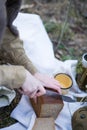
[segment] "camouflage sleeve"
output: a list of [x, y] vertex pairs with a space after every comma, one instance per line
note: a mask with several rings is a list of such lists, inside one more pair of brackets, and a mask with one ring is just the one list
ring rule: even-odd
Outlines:
[[26, 72], [24, 67], [23, 66], [19, 66], [9, 65], [11, 66], [7, 65], [0, 65], [0, 85], [4, 85], [6, 87], [11, 88], [9, 89], [20, 88], [22, 86], [25, 80], [26, 76]]
[[0, 51], [1, 55], [2, 59], [3, 59], [8, 63], [16, 65], [21, 65], [25, 67], [31, 74], [33, 74], [37, 72], [37, 70], [34, 65], [33, 65], [31, 61], [27, 56], [23, 47], [23, 41], [18, 38], [20, 37], [16, 37], [13, 35], [12, 34], [9, 30], [8, 28], [6, 31], [6, 34], [3, 40], [3, 42], [1, 46], [1, 53]]

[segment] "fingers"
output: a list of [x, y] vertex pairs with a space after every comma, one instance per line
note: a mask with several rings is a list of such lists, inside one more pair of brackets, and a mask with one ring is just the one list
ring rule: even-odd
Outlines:
[[33, 77], [30, 73], [26, 72], [26, 79], [22, 87], [22, 90], [20, 90], [20, 93], [27, 95], [31, 98], [37, 98], [35, 97], [43, 95], [47, 92], [46, 91], [44, 87], [45, 86], [47, 88], [51, 88], [55, 90], [59, 93], [61, 94], [61, 86], [57, 80], [56, 80], [52, 77], [47, 76], [39, 74], [37, 74], [37, 77], [39, 77], [39, 81], [36, 77]]
[[36, 72], [35, 77], [39, 79], [43, 85], [44, 86], [47, 88], [51, 88], [55, 90], [61, 94], [61, 87], [62, 87], [58, 81], [53, 77], [49, 77], [48, 75], [40, 74], [41, 73], [37, 73]]
[[37, 96], [41, 96], [45, 94], [46, 92], [45, 88], [41, 85], [41, 86], [38, 87], [38, 89], [28, 94], [27, 94], [30, 98], [34, 98], [36, 102], [36, 100]]
[[55, 85], [53, 88], [54, 89], [60, 94], [62, 93], [61, 90], [61, 88], [60, 87]]
[[48, 88], [50, 88], [57, 91], [57, 92], [61, 94], [61, 86], [58, 81], [53, 78], [51, 78], [49, 82], [46, 84], [45, 82], [45, 87]]
[[63, 93], [61, 91], [61, 88], [57, 85], [52, 85], [49, 87], [45, 86], [45, 87], [58, 92], [59, 94]]
[[36, 96], [40, 96], [45, 94], [46, 92], [45, 88], [42, 86], [41, 87], [40, 85], [39, 90], [36, 94]]
[[61, 87], [62, 87], [58, 81], [54, 79], [53, 78], [54, 82], [54, 89], [57, 90], [61, 95]]
[[43, 86], [39, 86], [37, 91], [32, 93], [30, 96], [30, 98], [36, 98], [36, 97], [44, 95], [46, 92], [45, 88]]

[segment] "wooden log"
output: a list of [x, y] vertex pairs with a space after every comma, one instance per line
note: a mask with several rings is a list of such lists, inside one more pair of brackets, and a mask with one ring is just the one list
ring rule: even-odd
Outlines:
[[62, 99], [58, 94], [57, 92], [51, 91], [47, 91], [47, 93], [46, 94], [42, 96], [37, 98], [37, 102], [35, 103], [34, 99], [30, 99], [32, 105], [35, 112], [38, 118], [39, 117], [54, 117], [52, 118], [56, 119], [59, 113], [62, 109], [64, 104], [63, 105], [63, 100]]
[[36, 120], [32, 130], [55, 130], [54, 119], [52, 118], [36, 118]]

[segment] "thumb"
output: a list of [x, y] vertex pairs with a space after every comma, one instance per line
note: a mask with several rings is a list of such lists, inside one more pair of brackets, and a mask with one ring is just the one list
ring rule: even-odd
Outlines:
[[36, 96], [40, 96], [45, 94], [46, 92], [45, 88], [42, 86], [40, 86], [39, 90], [36, 95]]

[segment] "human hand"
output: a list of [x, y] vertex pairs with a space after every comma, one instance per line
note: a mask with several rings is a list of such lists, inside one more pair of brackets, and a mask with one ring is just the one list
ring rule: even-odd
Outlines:
[[60, 93], [61, 95], [61, 86], [58, 81], [53, 78], [54, 77], [49, 77], [48, 75], [39, 73], [38, 72], [33, 75], [42, 82], [42, 86], [43, 85], [47, 88], [53, 89]]
[[18, 90], [23, 94], [24, 94], [30, 97], [31, 98], [37, 98], [35, 97], [40, 96], [46, 93], [45, 89], [39, 80], [37, 79], [32, 75], [31, 76], [31, 72], [30, 74], [27, 70], [26, 73], [26, 78], [24, 83], [21, 88], [21, 89]]

